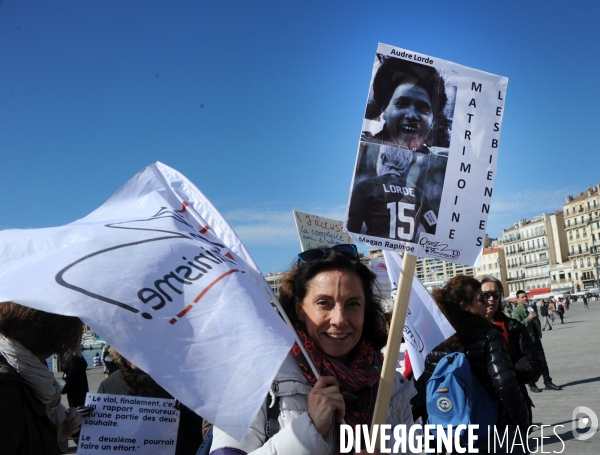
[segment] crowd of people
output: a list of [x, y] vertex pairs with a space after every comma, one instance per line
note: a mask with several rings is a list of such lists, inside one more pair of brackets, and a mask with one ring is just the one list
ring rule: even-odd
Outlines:
[[[344, 422], [352, 426], [370, 424], [372, 420], [388, 333], [387, 319], [377, 290], [376, 277], [362, 261], [354, 245], [339, 245], [329, 248], [318, 248], [300, 253], [294, 264], [283, 277], [279, 296], [283, 309], [292, 323], [302, 346], [295, 344], [280, 369], [262, 407], [244, 438], [238, 441], [180, 404], [181, 415], [176, 455], [204, 453], [216, 455], [265, 454], [329, 454], [340, 446], [339, 423]], [[432, 293], [434, 300], [456, 332], [427, 355], [424, 373], [416, 380], [396, 372], [386, 424], [411, 426], [416, 422], [428, 422], [425, 386], [440, 360], [449, 353], [463, 351], [471, 366], [472, 373], [495, 405], [497, 431], [525, 432], [532, 421], [532, 403], [527, 391], [538, 392], [536, 381], [543, 375], [546, 390], [561, 390], [552, 383], [541, 340], [543, 330], [537, 311], [528, 306], [527, 293], [517, 292], [517, 304], [509, 315], [502, 303], [504, 292], [501, 281], [487, 276], [479, 281], [471, 277], [457, 276]], [[78, 318], [45, 313], [10, 302], [0, 304], [0, 398], [4, 407], [0, 425], [9, 430], [3, 444], [3, 454], [56, 454], [64, 450], [65, 441], [79, 430], [83, 418], [75, 410], [87, 390], [73, 384], [85, 368], [78, 352], [83, 325]], [[172, 398], [151, 377], [111, 348], [106, 350], [104, 361], [111, 358], [116, 367], [100, 385], [99, 393]], [[66, 358], [66, 374], [70, 409], [61, 406], [61, 392], [52, 374], [43, 363], [53, 353]], [[541, 314], [546, 324], [559, 307], [550, 311], [551, 302], [543, 302]], [[486, 440], [483, 436], [478, 444], [481, 453], [486, 453]], [[100, 364], [100, 354], [95, 354], [94, 365]]]

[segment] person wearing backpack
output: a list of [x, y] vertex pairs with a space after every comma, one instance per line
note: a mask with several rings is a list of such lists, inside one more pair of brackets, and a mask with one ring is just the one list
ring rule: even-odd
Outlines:
[[527, 401], [530, 421], [530, 426], [532, 421], [532, 411], [533, 403], [527, 392], [527, 384], [536, 382], [542, 373], [542, 365], [529, 334], [523, 325], [514, 319], [507, 317], [502, 311], [501, 301], [503, 294], [503, 287], [501, 281], [493, 277], [485, 276], [480, 279], [483, 294], [487, 301], [487, 309], [486, 318], [501, 329], [511, 359], [515, 368], [516, 376], [520, 386], [521, 392]]
[[[432, 294], [438, 306], [456, 331], [454, 335], [435, 348], [425, 359], [425, 370], [417, 382], [417, 390], [421, 399], [427, 396], [426, 390], [428, 382], [440, 361], [449, 353], [463, 351], [470, 364], [473, 376], [481, 384], [491, 400], [497, 404], [498, 419], [496, 423], [496, 430], [503, 433], [507, 425], [513, 424], [519, 426], [522, 435], [526, 434], [529, 421], [529, 414], [526, 402], [516, 378], [516, 374], [500, 329], [486, 319], [487, 305], [479, 281], [471, 277], [459, 275], [449, 280], [443, 288], [435, 289]], [[477, 445], [481, 453], [487, 453], [487, 441], [481, 438]], [[428, 416], [426, 409], [420, 408], [420, 415], [426, 420]]]

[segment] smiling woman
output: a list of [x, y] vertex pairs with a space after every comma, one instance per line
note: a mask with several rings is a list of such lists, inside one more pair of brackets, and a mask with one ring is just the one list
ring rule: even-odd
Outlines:
[[[244, 439], [238, 442], [215, 427], [211, 454], [220, 455], [247, 453], [258, 454], [330, 454], [334, 448], [339, 447], [339, 432], [336, 428], [343, 418], [350, 426], [371, 423], [382, 363], [381, 349], [387, 342], [386, 322], [379, 295], [374, 291], [376, 277], [361, 261], [355, 245], [337, 245], [331, 248], [326, 247], [309, 250], [299, 254], [295, 265], [283, 276], [279, 298], [303, 345], [320, 374], [320, 378], [315, 377], [299, 346], [295, 345], [276, 377], [271, 390], [272, 398], [268, 398]], [[413, 424], [410, 400], [417, 392], [408, 381], [398, 374], [395, 381], [388, 416], [387, 424]], [[268, 408], [276, 407], [277, 420]], [[274, 419], [281, 431], [273, 430]]]

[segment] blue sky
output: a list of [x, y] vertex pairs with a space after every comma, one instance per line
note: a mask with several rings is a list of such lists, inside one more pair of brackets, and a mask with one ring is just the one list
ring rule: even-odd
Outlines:
[[496, 236], [521, 218], [561, 209], [567, 194], [575, 194], [600, 181], [597, 139], [600, 94], [598, 52], [600, 29], [596, 26], [600, 7], [596, 2], [431, 0], [426, 2], [386, 1], [233, 1], [67, 0], [62, 1], [0, 0], [0, 151], [2, 178], [0, 229], [45, 227], [65, 224], [89, 214], [141, 168], [160, 160], [188, 176], [229, 220], [264, 273], [286, 268], [300, 248], [291, 211], [295, 209], [340, 219], [344, 216], [374, 56], [378, 41], [509, 77], [509, 83], [488, 234]]

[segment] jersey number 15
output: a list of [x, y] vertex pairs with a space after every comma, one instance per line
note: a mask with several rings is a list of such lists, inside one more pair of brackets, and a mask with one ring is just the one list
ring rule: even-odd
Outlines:
[[[414, 221], [413, 217], [406, 214], [406, 210], [414, 212], [415, 204], [400, 202], [391, 202], [386, 205], [391, 215], [390, 216], [389, 237], [392, 239], [411, 240], [414, 234]], [[408, 229], [405, 227], [397, 227], [397, 220], [408, 225]]]

